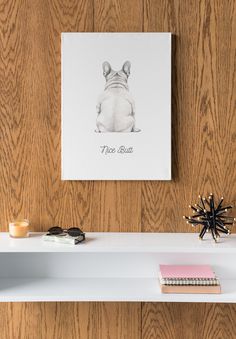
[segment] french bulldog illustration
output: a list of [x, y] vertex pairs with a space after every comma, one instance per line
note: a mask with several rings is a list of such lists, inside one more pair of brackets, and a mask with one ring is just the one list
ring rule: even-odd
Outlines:
[[130, 73], [131, 64], [128, 60], [124, 63], [122, 69], [119, 71], [114, 71], [109, 63], [110, 62], [105, 61], [102, 66], [103, 70], [103, 74], [106, 80], [104, 92], [100, 96], [97, 105], [97, 118], [96, 122], [97, 128], [94, 132], [138, 132], [141, 130], [135, 127], [135, 104], [133, 99], [129, 91], [128, 84], [127, 84]]

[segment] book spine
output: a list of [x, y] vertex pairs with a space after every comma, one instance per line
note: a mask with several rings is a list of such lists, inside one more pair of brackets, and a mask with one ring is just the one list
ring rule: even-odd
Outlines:
[[160, 281], [161, 284], [165, 285], [180, 286], [184, 285], [201, 286], [216, 286], [220, 285], [218, 278], [176, 278], [161, 278]]
[[65, 236], [58, 236], [54, 235], [50, 236], [44, 235], [43, 238], [44, 241], [55, 242], [55, 243], [68, 244], [76, 245], [79, 241], [78, 237], [76, 238]]
[[187, 293], [194, 294], [200, 294], [204, 293], [209, 294], [217, 294], [221, 293], [221, 289], [220, 285], [214, 286], [190, 286], [192, 285], [184, 286], [175, 286], [161, 285], [160, 288], [162, 293], [179, 293], [183, 294]]

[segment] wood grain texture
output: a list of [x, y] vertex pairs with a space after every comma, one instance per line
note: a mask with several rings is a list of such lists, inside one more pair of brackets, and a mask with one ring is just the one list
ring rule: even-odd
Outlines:
[[[128, 231], [141, 232], [141, 183], [129, 181], [125, 182], [117, 181], [96, 182], [93, 183], [93, 198], [91, 203], [92, 219], [93, 224], [98, 230], [105, 231]], [[138, 0], [131, 1], [97, 0], [94, 3], [94, 31], [102, 32], [127, 31], [141, 31], [143, 22], [142, 1]], [[118, 339], [123, 338], [141, 339], [141, 303], [136, 303], [132, 304], [128, 303], [101, 303], [99, 306], [99, 312], [103, 321], [99, 332], [100, 338]]]
[[235, 305], [224, 304], [218, 305], [219, 304], [175, 303], [145, 303], [142, 312], [142, 322], [144, 326], [142, 330], [142, 338], [149, 339], [177, 339], [181, 338], [196, 339], [200, 338], [209, 339], [224, 339], [228, 338], [233, 339], [236, 337], [236, 327], [234, 319], [235, 319], [236, 309]]
[[[1, 0], [0, 5], [0, 172], [0, 231], [6, 231], [9, 220], [19, 217], [28, 217], [34, 230], [41, 231], [54, 224], [65, 226], [79, 225], [86, 231], [190, 231], [182, 221], [182, 214], [186, 213], [189, 202], [195, 200], [199, 192], [206, 193], [212, 191], [219, 195], [223, 194], [231, 201], [236, 201], [236, 170], [235, 59], [235, 16], [236, 7], [234, 1], [186, 0], [65, 0]], [[61, 159], [60, 130], [61, 81], [60, 64], [60, 33], [64, 31], [170, 31], [175, 34], [173, 39], [172, 86], [172, 160], [173, 182], [83, 182], [61, 181], [60, 164]], [[22, 303], [6, 304], [0, 303], [0, 338], [18, 339], [103, 339], [198, 338], [236, 338], [236, 329], [234, 320], [236, 312], [235, 305], [169, 304], [141, 303]]]
[[[205, 194], [213, 192], [221, 197], [222, 193], [229, 201], [235, 202], [236, 198], [235, 193], [236, 180], [235, 167], [236, 162], [235, 155], [235, 132], [236, 128], [235, 105], [235, 19], [235, 1], [224, 2], [210, 1], [152, 1], [146, 0], [144, 4], [144, 31], [173, 31], [172, 82], [172, 160], [173, 182], [143, 182], [142, 189], [142, 229], [146, 231], [190, 231], [181, 220], [182, 213], [187, 213], [186, 207], [197, 199], [199, 193]], [[178, 209], [174, 203], [178, 201]]]
[[[92, 210], [92, 219], [99, 230], [116, 231], [141, 231], [141, 182], [123, 181], [107, 181], [105, 182], [94, 182], [94, 194], [91, 208]], [[94, 3], [94, 31], [101, 32], [141, 31], [142, 31], [143, 19], [143, 5], [142, 0], [134, 0], [130, 1], [118, 0], [96, 0]]]
[[[207, 194], [214, 191], [218, 196], [224, 195], [230, 201], [235, 202], [236, 186], [235, 170], [236, 166], [235, 149], [236, 145], [235, 86], [235, 47], [236, 43], [235, 28], [235, 15], [236, 7], [234, 1], [166, 1], [144, 0], [144, 31], [170, 31], [174, 33], [173, 42], [172, 71], [172, 111], [173, 181], [168, 183], [160, 182], [142, 182], [142, 231], [192, 231], [181, 220], [182, 214], [188, 213], [186, 207], [197, 199], [199, 193]], [[236, 338], [235, 314], [236, 310], [234, 305], [197, 304], [143, 303], [142, 308], [142, 339], [203, 338]]]
[[[138, 2], [135, 10], [132, 14], [132, 20], [127, 20], [132, 6], [119, 3], [96, 2], [94, 8], [92, 0], [70, 1], [49, 0], [51, 1], [21, 1], [3, 2], [0, 6], [1, 38], [0, 72], [1, 90], [0, 102], [1, 108], [1, 156], [2, 164], [1, 169], [0, 205], [2, 212], [0, 218], [1, 230], [7, 230], [8, 221], [18, 217], [28, 217], [34, 230], [46, 230], [50, 225], [57, 224], [64, 226], [79, 225], [86, 231], [93, 230], [108, 231], [141, 231], [141, 184], [112, 182], [74, 182], [60, 181], [61, 142], [60, 127], [61, 75], [60, 34], [64, 31], [83, 31], [104, 30], [120, 30], [126, 25], [127, 30], [142, 30], [142, 2]], [[134, 338], [139, 338], [140, 328], [141, 304], [117, 303], [23, 303], [17, 304], [0, 305], [1, 323], [5, 338], [43, 338], [83, 338]], [[10, 319], [15, 319], [14, 324]]]
[[8, 304], [8, 315], [9, 319], [14, 319], [14, 322], [10, 321], [8, 328], [8, 335], [4, 338], [35, 339], [43, 339], [47, 338], [49, 339], [60, 338], [64, 339], [85, 338], [96, 338], [99, 331], [99, 323], [100, 317], [96, 303], [78, 305], [77, 303], [16, 303], [12, 304]]

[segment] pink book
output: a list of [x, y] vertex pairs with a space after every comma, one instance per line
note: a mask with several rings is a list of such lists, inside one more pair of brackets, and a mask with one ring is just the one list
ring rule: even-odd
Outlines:
[[215, 275], [212, 269], [209, 265], [160, 265], [160, 270], [161, 278], [165, 279], [166, 278], [205, 278], [210, 279], [215, 278]]

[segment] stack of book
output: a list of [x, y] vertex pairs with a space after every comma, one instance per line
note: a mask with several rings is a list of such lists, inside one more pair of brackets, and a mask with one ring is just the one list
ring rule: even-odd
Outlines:
[[159, 279], [160, 283], [161, 293], [192, 293], [196, 294], [201, 293], [213, 294], [217, 294], [221, 293], [221, 289], [219, 281], [212, 269], [209, 265], [193, 265], [189, 266], [169, 265], [160, 265]]

